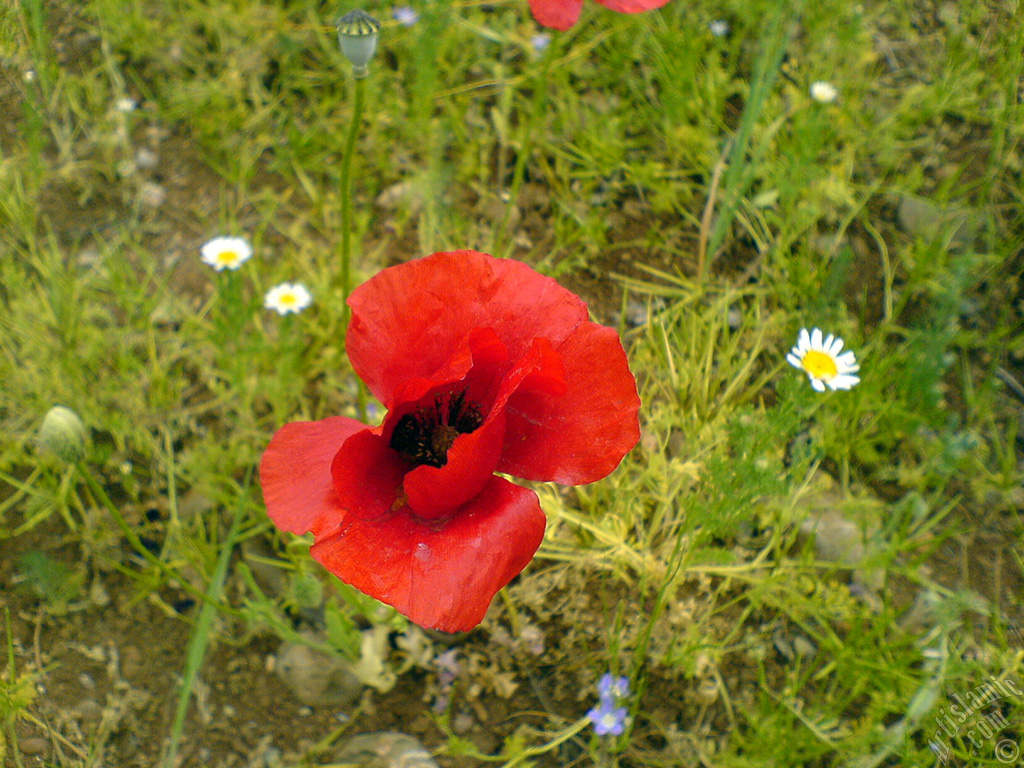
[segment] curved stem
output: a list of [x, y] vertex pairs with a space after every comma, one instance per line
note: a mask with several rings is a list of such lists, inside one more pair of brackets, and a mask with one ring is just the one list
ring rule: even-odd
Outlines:
[[[341, 170], [339, 179], [341, 212], [341, 229], [340, 254], [341, 268], [338, 276], [341, 284], [343, 307], [343, 326], [347, 330], [351, 311], [347, 303], [351, 290], [351, 274], [352, 198], [351, 172], [357, 134], [362, 121], [365, 98], [365, 77], [355, 77], [353, 111], [343, 150]], [[365, 386], [361, 380], [357, 380], [357, 412], [360, 419], [366, 421], [367, 399]]]
[[[339, 277], [343, 295], [343, 300], [347, 302], [351, 290], [350, 275], [352, 223], [351, 176], [352, 161], [355, 149], [356, 138], [362, 119], [365, 97], [365, 85], [364, 78], [356, 78], [353, 111], [343, 150], [341, 170], [339, 179], [341, 211], [341, 238], [340, 251], [341, 268]], [[346, 303], [344, 311], [346, 327], [348, 321], [349, 311]]]

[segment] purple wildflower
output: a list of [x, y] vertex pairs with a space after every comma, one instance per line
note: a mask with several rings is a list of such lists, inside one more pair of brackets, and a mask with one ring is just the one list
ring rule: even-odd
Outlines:
[[443, 688], [449, 687], [461, 672], [461, 667], [457, 659], [458, 650], [453, 648], [435, 657], [433, 663], [437, 670], [438, 680], [439, 685]]
[[600, 705], [588, 711], [587, 715], [593, 723], [595, 733], [600, 736], [611, 735], [620, 735], [624, 732], [627, 716], [627, 711], [625, 707], [615, 707], [608, 701], [603, 700]]
[[629, 695], [629, 682], [628, 678], [621, 676], [615, 676], [609, 673], [602, 676], [598, 684], [598, 692], [602, 702], [618, 703], [622, 699]]
[[611, 735], [621, 735], [624, 731], [627, 719], [627, 709], [619, 705], [629, 694], [629, 681], [626, 677], [605, 673], [598, 683], [599, 705], [588, 711], [587, 715], [593, 723], [595, 732], [600, 736]]
[[408, 6], [399, 6], [393, 9], [393, 16], [398, 23], [404, 26], [413, 26], [419, 19], [419, 14], [412, 8]]

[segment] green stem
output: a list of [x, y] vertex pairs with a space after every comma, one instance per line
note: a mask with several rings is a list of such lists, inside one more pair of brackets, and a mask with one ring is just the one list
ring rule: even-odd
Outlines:
[[[357, 134], [362, 120], [365, 97], [365, 78], [359, 78], [355, 80], [353, 113], [344, 144], [339, 182], [340, 186], [341, 222], [341, 265], [340, 278], [343, 300], [347, 302], [351, 289], [350, 265], [351, 259], [352, 211], [352, 195], [351, 170]], [[346, 303], [344, 310], [346, 326], [349, 318], [349, 310]]]
[[[350, 317], [350, 309], [346, 303], [351, 292], [351, 272], [352, 194], [351, 171], [357, 134], [362, 122], [365, 98], [365, 77], [355, 77], [353, 111], [344, 146], [339, 181], [339, 192], [341, 207], [341, 262], [340, 279], [343, 303], [343, 325], [347, 329]], [[357, 385], [357, 413], [361, 420], [366, 421], [367, 401], [365, 386], [359, 379]]]

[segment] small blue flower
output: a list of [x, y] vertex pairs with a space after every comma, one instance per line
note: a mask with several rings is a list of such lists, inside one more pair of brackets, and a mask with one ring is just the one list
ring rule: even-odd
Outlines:
[[616, 704], [622, 699], [629, 695], [629, 683], [628, 678], [613, 675], [610, 673], [603, 675], [598, 685], [598, 692], [601, 699], [602, 703], [607, 703]]
[[627, 711], [625, 707], [615, 707], [606, 701], [602, 701], [601, 705], [590, 710], [586, 715], [591, 719], [596, 734], [600, 736], [611, 735], [621, 735], [624, 731], [627, 718]]
[[404, 26], [412, 26], [420, 19], [419, 14], [412, 8], [408, 6], [398, 6], [393, 11], [393, 15], [394, 19]]
[[543, 52], [548, 46], [552, 39], [550, 35], [542, 33], [538, 33], [531, 38], [531, 43], [534, 49], [538, 53]]
[[729, 24], [725, 20], [717, 19], [709, 22], [709, 28], [713, 36], [718, 37], [725, 37], [729, 32]]
[[621, 735], [624, 731], [627, 719], [627, 709], [619, 705], [629, 694], [629, 681], [627, 677], [605, 673], [598, 682], [599, 705], [590, 710], [587, 715], [593, 723], [595, 731], [599, 736], [612, 735]]

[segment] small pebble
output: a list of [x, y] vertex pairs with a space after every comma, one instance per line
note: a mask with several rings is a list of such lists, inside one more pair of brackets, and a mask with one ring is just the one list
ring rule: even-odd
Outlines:
[[334, 755], [334, 762], [366, 768], [439, 768], [437, 764], [422, 744], [413, 737], [397, 732], [376, 732], [356, 736], [340, 744]]
[[21, 751], [23, 755], [30, 756], [41, 755], [47, 752], [49, 744], [47, 740], [41, 737], [32, 737], [20, 740], [19, 745]]
[[138, 168], [145, 170], [154, 170], [159, 164], [159, 156], [154, 152], [146, 148], [141, 148], [136, 152], [135, 161]]
[[815, 646], [805, 637], [801, 635], [797, 635], [793, 639], [792, 643], [793, 649], [797, 656], [801, 657], [810, 658], [815, 654], [816, 650]]
[[859, 526], [836, 511], [829, 510], [815, 518], [809, 518], [802, 526], [803, 533], [815, 533], [815, 552], [821, 561], [855, 564], [863, 560], [865, 553], [863, 535]]
[[164, 201], [166, 197], [166, 191], [161, 185], [150, 182], [146, 182], [140, 187], [139, 194], [140, 201], [143, 206], [152, 208], [159, 207]]
[[102, 719], [103, 709], [96, 701], [89, 699], [85, 699], [78, 703], [73, 710], [74, 717], [84, 723], [93, 723], [98, 722]]
[[273, 768], [282, 764], [283, 762], [283, 751], [277, 748], [272, 746], [267, 748], [263, 755], [263, 764], [269, 768]]
[[284, 643], [277, 654], [275, 671], [301, 703], [314, 707], [320, 706], [341, 707], [353, 704], [362, 693], [363, 685], [346, 660], [337, 655], [331, 655], [301, 644]]
[[475, 723], [474, 717], [467, 713], [463, 712], [456, 715], [452, 723], [452, 730], [459, 735], [463, 735], [471, 730]]
[[631, 327], [638, 327], [644, 325], [649, 319], [648, 303], [632, 298], [627, 302], [626, 311], [626, 320]]

